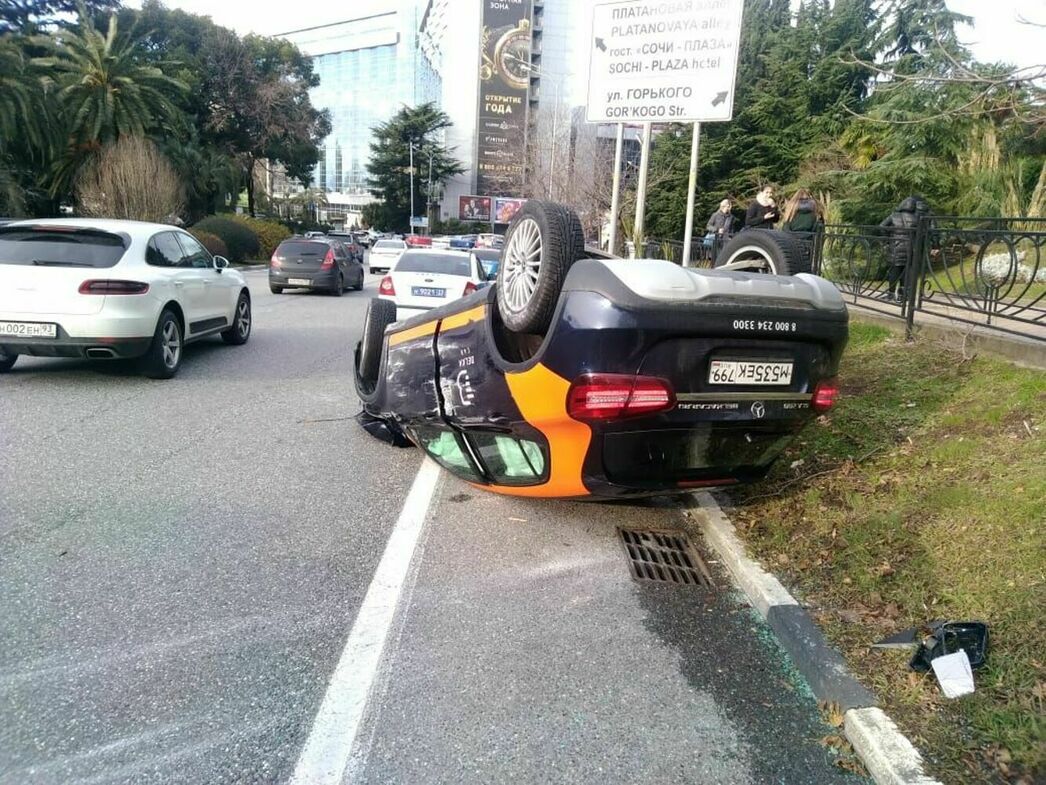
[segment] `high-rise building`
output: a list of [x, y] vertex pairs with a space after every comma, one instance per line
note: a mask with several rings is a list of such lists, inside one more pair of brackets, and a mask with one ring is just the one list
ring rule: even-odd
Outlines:
[[479, 47], [481, 0], [428, 0], [423, 10], [419, 27], [419, 47], [439, 86], [439, 105], [453, 122], [446, 132], [444, 142], [464, 167], [464, 172], [446, 181], [439, 203], [440, 218], [457, 217], [456, 207], [461, 196], [475, 193], [476, 182], [477, 112], [477, 94], [479, 87]]
[[419, 48], [418, 34], [424, 0], [390, 0], [387, 9], [322, 25], [280, 34], [312, 58], [315, 72], [320, 78], [320, 85], [309, 92], [313, 105], [330, 113], [332, 130], [322, 144], [319, 161], [314, 174], [313, 187], [326, 192], [327, 205], [320, 210], [322, 217], [335, 224], [354, 225], [363, 206], [373, 199], [368, 189], [366, 165], [374, 126], [388, 119], [404, 105], [412, 106], [429, 101], [440, 101], [439, 80]]
[[580, 0], [387, 0], [374, 12], [282, 35], [311, 56], [322, 83], [310, 93], [314, 105], [331, 113], [332, 131], [324, 143], [312, 186], [327, 193], [326, 217], [334, 222], [354, 223], [362, 206], [373, 199], [368, 190], [366, 166], [373, 127], [392, 116], [401, 106], [435, 101], [452, 121], [443, 141], [465, 168], [463, 173], [450, 179], [437, 197], [441, 218], [457, 217], [460, 196], [503, 196], [557, 196], [554, 182], [575, 174], [574, 155], [579, 139], [597, 136], [595, 126], [586, 126], [577, 108], [585, 102], [587, 70], [586, 4]]

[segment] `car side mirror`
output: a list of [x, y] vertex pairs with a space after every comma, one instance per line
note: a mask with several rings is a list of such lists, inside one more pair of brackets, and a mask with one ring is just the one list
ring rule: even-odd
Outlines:
[[225, 268], [229, 267], [229, 261], [223, 256], [218, 255], [214, 257], [214, 265], [216, 269], [220, 272]]

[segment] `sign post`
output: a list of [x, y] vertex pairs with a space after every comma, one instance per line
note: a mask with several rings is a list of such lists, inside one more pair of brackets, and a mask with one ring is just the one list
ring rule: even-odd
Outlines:
[[612, 255], [615, 251], [620, 200], [621, 167], [622, 163], [624, 126], [619, 123], [616, 130], [615, 153], [611, 204], [610, 229], [608, 250]]
[[687, 204], [682, 257], [682, 267], [689, 267], [693, 229], [693, 216], [697, 175], [700, 133], [700, 123], [695, 122], [692, 129], [692, 142], [688, 185]]
[[633, 237], [633, 253], [641, 259], [645, 254], [645, 237], [644, 228], [645, 208], [652, 128], [652, 123], [644, 122], [642, 126], [640, 165], [636, 195], [636, 208]]
[[[650, 123], [685, 122], [719, 122], [732, 120], [734, 87], [744, 0], [597, 0], [593, 7], [587, 115], [589, 123], [644, 123], [644, 146], [649, 143]], [[640, 210], [645, 206], [646, 170], [642, 164], [637, 191], [636, 240], [642, 242], [643, 217]], [[691, 163], [692, 172], [691, 195], [696, 178], [696, 141]]]

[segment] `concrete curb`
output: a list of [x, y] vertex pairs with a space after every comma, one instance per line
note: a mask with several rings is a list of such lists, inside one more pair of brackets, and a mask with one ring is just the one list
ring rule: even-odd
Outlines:
[[750, 558], [734, 527], [710, 493], [702, 492], [694, 495], [694, 504], [688, 506], [686, 512], [700, 529], [706, 540], [750, 602], [767, 621], [818, 699], [838, 704], [844, 711], [844, 733], [877, 785], [942, 785], [923, 773], [923, 761], [918, 751], [881, 709], [875, 707], [874, 696], [852, 676], [840, 654], [829, 645], [810, 616], [776, 578]]

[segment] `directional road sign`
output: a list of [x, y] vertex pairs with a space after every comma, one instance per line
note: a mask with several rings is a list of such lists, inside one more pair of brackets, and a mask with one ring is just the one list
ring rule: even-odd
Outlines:
[[587, 118], [590, 122], [707, 122], [731, 120], [743, 0], [596, 0], [593, 11]]

